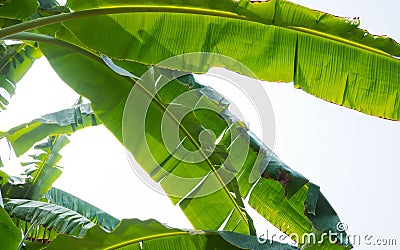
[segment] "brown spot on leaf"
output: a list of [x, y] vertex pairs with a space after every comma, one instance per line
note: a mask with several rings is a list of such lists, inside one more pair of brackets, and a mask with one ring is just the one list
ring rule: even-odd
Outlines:
[[288, 182], [290, 182], [291, 179], [289, 178], [288, 174], [282, 171], [280, 171], [279, 174], [278, 180], [280, 184], [284, 187], [285, 187]]

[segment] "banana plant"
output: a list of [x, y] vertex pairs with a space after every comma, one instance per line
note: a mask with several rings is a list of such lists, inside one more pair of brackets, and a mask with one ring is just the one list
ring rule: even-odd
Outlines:
[[14, 177], [11, 180], [9, 176], [3, 177], [0, 183], [1, 190], [6, 198], [18, 198], [40, 200], [49, 190], [54, 182], [62, 173], [61, 167], [56, 164], [61, 158], [59, 151], [69, 143], [68, 135], [76, 131], [86, 127], [95, 126], [101, 123], [96, 118], [89, 104], [80, 104], [78, 103], [71, 108], [44, 115], [28, 123], [24, 123], [8, 130], [5, 132], [0, 132], [0, 139], [6, 139], [18, 158], [31, 150], [29, 149], [34, 149], [33, 154], [29, 155], [30, 161], [21, 163], [25, 170], [21, 177]]
[[[24, 75], [30, 68], [34, 61], [42, 56], [41, 52], [35, 45], [31, 45], [26, 43], [19, 44], [5, 45], [3, 41], [1, 44], [0, 61], [0, 70], [1, 74], [0, 79], [0, 87], [5, 90], [8, 96], [11, 97], [15, 94], [15, 90], [16, 84]], [[7, 97], [0, 94], [0, 110], [5, 108], [8, 103]]]
[[49, 203], [61, 206], [74, 211], [89, 219], [89, 220], [108, 231], [113, 231], [121, 221], [100, 209], [82, 200], [77, 197], [62, 190], [52, 187], [45, 195], [44, 197]]
[[38, 143], [33, 148], [37, 149], [35, 154], [29, 155], [30, 161], [26, 162], [21, 162], [21, 166], [26, 168], [20, 176], [14, 177], [7, 176], [2, 179], [3, 184], [0, 187], [4, 197], [11, 198], [24, 198], [38, 200], [49, 190], [52, 184], [61, 174], [61, 166], [56, 165], [61, 158], [59, 151], [69, 143], [69, 139], [64, 135], [58, 136], [50, 136], [42, 143]]
[[[143, 221], [136, 219], [126, 219], [119, 222], [111, 232], [96, 224], [75, 211], [64, 207], [44, 202], [16, 199], [10, 199], [5, 204], [5, 208], [0, 207], [0, 226], [4, 229], [0, 235], [4, 241], [2, 241], [2, 249], [17, 249], [18, 243], [20, 248], [34, 249], [119, 249], [123, 247], [153, 249], [254, 249], [258, 247], [257, 237], [225, 231], [217, 231], [183, 230], [168, 227], [154, 220]], [[266, 242], [265, 246], [275, 249], [297, 249], [296, 247], [276, 242]], [[8, 215], [19, 225], [23, 224], [29, 228], [21, 242], [21, 235]], [[90, 204], [86, 202], [86, 207], [91, 208]], [[69, 197], [72, 201], [76, 197]]]
[[[45, 9], [50, 15], [4, 28], [0, 32], [0, 39], [11, 38], [57, 43], [61, 40], [86, 47], [87, 50], [100, 52], [113, 58], [132, 61], [147, 65], [153, 65], [171, 56], [187, 52], [216, 52], [236, 59], [246, 65], [262, 80], [275, 81], [294, 82], [296, 86], [320, 98], [376, 116], [397, 120], [395, 92], [398, 81], [396, 75], [398, 63], [395, 57], [400, 55], [400, 46], [392, 39], [385, 36], [375, 36], [359, 28], [359, 19], [351, 20], [316, 11], [282, 0], [275, 0], [260, 2], [222, 0], [218, 1], [164, 1], [160, 0], [142, 1], [97, 1], [86, 3], [75, 0], [69, 0], [66, 5], [74, 12], [51, 15], [57, 13], [50, 8]], [[202, 67], [205, 71], [219, 62], [210, 62]], [[37, 29], [47, 34], [20, 33]], [[190, 65], [182, 65], [180, 70], [190, 72]], [[379, 86], [375, 91], [365, 91], [374, 86]], [[85, 29], [89, 24], [91, 28], [90, 33]], [[15, 11], [20, 5], [14, 4]], [[65, 29], [73, 33], [72, 37]], [[121, 39], [112, 39], [116, 35]], [[112, 36], [106, 31], [113, 31]], [[240, 70], [231, 65], [233, 70]]]
[[15, 224], [21, 228], [28, 228], [25, 232], [25, 240], [37, 241], [41, 241], [45, 243], [54, 239], [58, 233], [73, 235], [78, 237], [82, 237], [86, 231], [94, 225], [90, 220], [74, 211], [60, 206], [39, 201], [20, 199], [11, 199], [6, 202], [4, 207], [10, 217], [15, 219]]
[[[48, 246], [48, 249], [119, 249], [125, 247], [129, 247], [133, 249], [180, 249], [184, 250], [189, 249], [257, 249], [259, 245], [255, 236], [244, 235], [236, 233], [223, 231], [218, 232], [212, 231], [204, 231], [182, 230], [166, 227], [154, 220], [141, 221], [136, 219], [130, 219], [128, 220], [123, 220], [113, 232], [107, 233], [97, 227], [90, 228], [85, 236], [80, 239], [68, 236], [60, 236]], [[275, 242], [268, 242], [265, 247], [273, 249], [296, 249], [295, 247]]]
[[44, 115], [28, 123], [24, 123], [9, 129], [8, 131], [2, 132], [0, 130], [0, 139], [5, 138], [11, 145], [17, 157], [19, 157], [25, 153], [36, 143], [49, 136], [70, 134], [85, 127], [95, 126], [101, 123], [96, 117], [89, 104], [80, 104], [78, 103], [72, 107], [52, 113]]
[[89, 104], [82, 104], [81, 99], [71, 108], [45, 115], [30, 122], [19, 125], [5, 132], [1, 132], [1, 137], [7, 141], [18, 157], [34, 149], [40, 153], [28, 156], [33, 160], [29, 162], [20, 162], [27, 169], [19, 176], [10, 176], [0, 170], [0, 190], [4, 197], [5, 205], [3, 205], [3, 198], [1, 198], [2, 211], [0, 223], [4, 230], [2, 249], [18, 249], [25, 248], [30, 249], [34, 248], [40, 249], [47, 246], [59, 233], [78, 236], [83, 236], [87, 229], [97, 224], [102, 228], [110, 230], [116, 227], [119, 222], [116, 218], [68, 193], [51, 187], [61, 173], [61, 167], [56, 165], [62, 156], [58, 152], [69, 143], [67, 135], [83, 128], [101, 124], [94, 115]]
[[[54, 1], [34, 1], [24, 0], [24, 11], [18, 11], [22, 5], [9, 0], [0, 9], [1, 24], [0, 39], [17, 41], [22, 46], [31, 46], [45, 56], [59, 76], [76, 92], [90, 100], [94, 114], [132, 154], [154, 181], [159, 182], [172, 201], [180, 207], [196, 229], [214, 231], [220, 229], [245, 234], [255, 234], [251, 219], [244, 208], [244, 198], [260, 214], [285, 233], [323, 235], [327, 232], [334, 232], [338, 235], [336, 244], [325, 241], [320, 246], [299, 240], [299, 246], [317, 249], [351, 248], [345, 232], [338, 232], [336, 226], [341, 220], [316, 185], [286, 165], [248, 130], [244, 124], [227, 112], [227, 104], [220, 95], [196, 82], [191, 73], [204, 73], [212, 67], [223, 65], [229, 69], [247, 75], [246, 71], [235, 64], [226, 65], [217, 57], [207, 60], [198, 59], [189, 63], [183, 62], [161, 68], [153, 67], [165, 59], [185, 53], [197, 52], [218, 53], [232, 58], [244, 64], [262, 80], [288, 82], [319, 98], [372, 115], [399, 121], [399, 101], [396, 94], [399, 84], [399, 66], [400, 46], [392, 38], [375, 36], [359, 28], [359, 20], [338, 17], [306, 8], [283, 0], [260, 1], [254, 2], [245, 0], [189, 1], [143, 0], [139, 1], [101, 0], [87, 2], [68, 0], [66, 6], [61, 6]], [[203, 162], [189, 163], [175, 158], [167, 149], [159, 133], [162, 117], [167, 114], [172, 124], [178, 120], [167, 108], [179, 94], [188, 94], [194, 100], [216, 108], [218, 113], [193, 111], [177, 125], [182, 136], [181, 145], [208, 156]], [[152, 120], [146, 123], [144, 136], [134, 130], [127, 135], [123, 131], [123, 114], [132, 88], [140, 89], [138, 98], [150, 104], [147, 114]], [[145, 86], [140, 77], [151, 68], [150, 72], [168, 75], [188, 73], [172, 81], [155, 95]], [[211, 129], [221, 139], [214, 145], [216, 150], [208, 155], [201, 146], [200, 135], [204, 129]], [[173, 173], [188, 178], [206, 176], [200, 181], [184, 187], [170, 180]], [[201, 197], [195, 195], [206, 191], [204, 183], [219, 187], [218, 191]], [[235, 161], [240, 155], [232, 153], [232, 144], [246, 152], [244, 162]], [[15, 87], [14, 82], [12, 88], [1, 85], [10, 95]], [[10, 51], [13, 45], [4, 43], [4, 48]], [[4, 97], [1, 102], [4, 107], [8, 101]], [[150, 151], [143, 151], [145, 145]], [[228, 159], [230, 164], [222, 164]]]

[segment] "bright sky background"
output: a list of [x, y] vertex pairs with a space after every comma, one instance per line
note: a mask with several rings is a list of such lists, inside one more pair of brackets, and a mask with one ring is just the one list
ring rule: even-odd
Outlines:
[[[349, 234], [372, 235], [376, 238], [395, 238], [400, 235], [398, 212], [400, 208], [398, 190], [400, 134], [400, 123], [376, 118], [320, 100], [292, 87], [292, 84], [272, 83], [263, 83], [274, 110], [276, 125], [276, 138], [273, 150], [283, 161], [318, 185], [342, 219], [349, 227]], [[166, 196], [154, 192], [137, 179], [130, 167], [123, 148], [103, 126], [80, 130], [70, 137], [71, 143], [61, 151], [63, 157], [59, 164], [65, 168], [55, 186], [73, 194], [97, 206], [119, 218], [154, 218], [171, 226], [187, 228], [191, 227], [179, 208], [175, 208]], [[18, 85], [17, 91], [6, 111], [0, 113], [0, 130], [6, 130], [11, 127], [38, 117], [44, 114], [70, 107], [77, 100], [77, 95], [57, 77], [44, 58], [36, 62], [29, 72]], [[346, 17], [360, 17], [362, 27], [374, 34], [385, 34], [400, 41], [399, 17], [398, 12], [400, 5], [397, 1], [363, 1], [359, 0], [345, 1], [298, 0], [294, 2], [313, 8]], [[251, 108], [247, 105], [237, 104], [253, 129], [258, 130]], [[264, 234], [268, 224], [260, 219], [257, 224], [259, 234]], [[213, 86], [225, 95], [232, 97], [233, 91]], [[3, 142], [0, 148], [3, 158], [6, 148]], [[355, 249], [364, 249], [368, 246], [362, 245]], [[395, 249], [388, 246], [379, 249]], [[400, 245], [400, 238], [396, 239]]]

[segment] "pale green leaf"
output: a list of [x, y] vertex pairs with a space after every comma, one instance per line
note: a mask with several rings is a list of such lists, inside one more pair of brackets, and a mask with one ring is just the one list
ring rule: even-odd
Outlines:
[[[133, 11], [135, 13], [96, 16], [65, 22], [69, 30], [87, 47], [113, 58], [133, 61], [149, 65], [154, 65], [172, 56], [193, 52], [214, 52], [231, 57], [246, 65], [262, 80], [273, 81], [294, 82], [296, 87], [325, 100], [369, 114], [395, 120], [400, 120], [400, 103], [397, 92], [400, 85], [399, 69], [400, 62], [391, 56], [400, 56], [400, 46], [392, 39], [385, 36], [374, 36], [359, 28], [359, 20], [351, 20], [308, 9], [283, 0], [275, 0], [263, 2], [256, 2], [223, 0], [213, 3], [209, 1], [136, 1], [128, 3], [124, 1], [101, 1], [82, 3], [82, 1], [70, 0], [69, 5], [77, 10], [92, 9], [97, 7], [150, 6], [148, 9]], [[218, 61], [209, 61], [205, 64], [200, 60], [196, 69], [203, 73], [213, 66], [222, 66], [237, 72], [246, 73], [234, 65], [225, 65]], [[182, 63], [172, 68], [187, 72], [192, 72], [191, 64]], [[88, 33], [86, 27], [92, 27]]]

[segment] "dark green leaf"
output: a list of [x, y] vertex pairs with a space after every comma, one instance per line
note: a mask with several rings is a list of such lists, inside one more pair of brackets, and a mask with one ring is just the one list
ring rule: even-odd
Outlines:
[[0, 27], [2, 28], [14, 25], [20, 23], [22, 22], [20, 20], [10, 19], [4, 18], [0, 18]]
[[28, 19], [36, 10], [38, 6], [38, 2], [35, 0], [7, 0], [4, 4], [0, 6], [0, 17], [4, 18], [15, 19]]
[[86, 127], [95, 126], [101, 123], [95, 116], [89, 104], [80, 104], [68, 109], [45, 115], [28, 123], [22, 124], [7, 131], [2, 133], [0, 137], [6, 137], [12, 145], [17, 156], [21, 156], [37, 142], [50, 135], [70, 134], [78, 130]]
[[[35, 60], [41, 57], [41, 52], [37, 48], [32, 46], [25, 43], [20, 44], [8, 45], [2, 48], [2, 52], [0, 56], [0, 89], [4, 90], [8, 95], [9, 99], [13, 96], [15, 92], [16, 85], [30, 68]], [[7, 97], [0, 94], [0, 106], [5, 107], [8, 103]]]
[[73, 235], [79, 237], [83, 236], [88, 229], [94, 226], [93, 223], [83, 216], [69, 209], [56, 205], [43, 202], [19, 199], [11, 199], [5, 203], [5, 208], [11, 217], [14, 218], [37, 225], [41, 225], [48, 230], [53, 230], [59, 233]]
[[4, 3], [5, 3], [9, 0], [0, 0], [0, 5], [4, 5]]
[[94, 223], [110, 231], [114, 230], [117, 225], [121, 222], [116, 218], [108, 214], [102, 210], [66, 192], [53, 187], [46, 193], [45, 197], [49, 202], [72, 210], [84, 216], [90, 220]]

